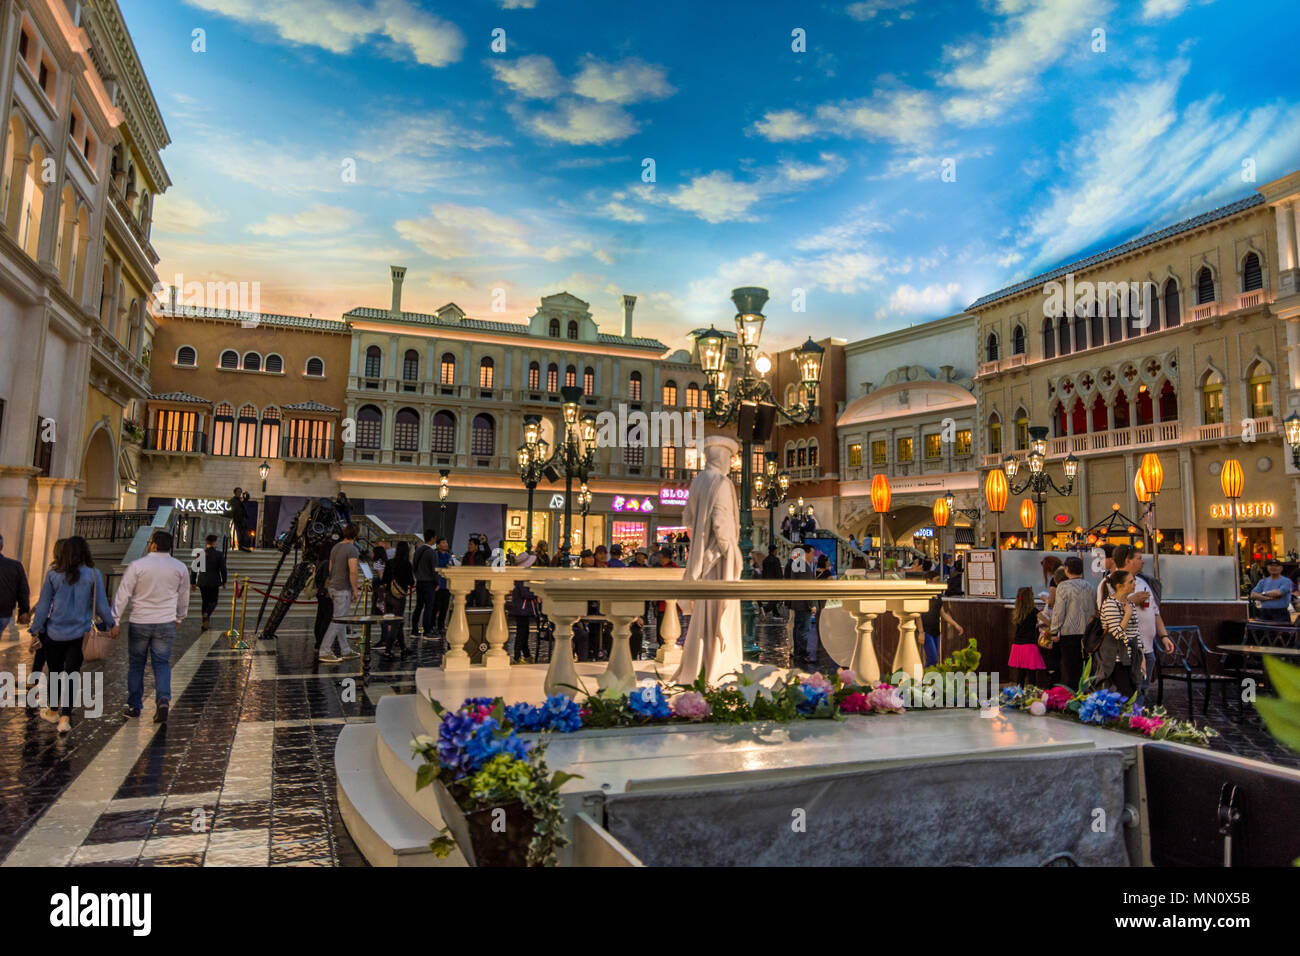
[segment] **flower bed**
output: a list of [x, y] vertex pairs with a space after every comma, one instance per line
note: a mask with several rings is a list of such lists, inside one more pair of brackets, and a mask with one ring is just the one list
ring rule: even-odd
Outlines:
[[1134, 699], [1125, 699], [1120, 693], [1109, 690], [1073, 690], [1059, 685], [1045, 690], [1031, 686], [1022, 688], [1018, 686], [1005, 687], [1001, 693], [1001, 705], [1026, 711], [1035, 716], [1050, 715], [1108, 729], [1141, 734], [1147, 738], [1207, 746], [1210, 739], [1218, 735], [1211, 727], [1198, 725], [1194, 722], [1171, 718], [1161, 706], [1144, 710], [1136, 708]]

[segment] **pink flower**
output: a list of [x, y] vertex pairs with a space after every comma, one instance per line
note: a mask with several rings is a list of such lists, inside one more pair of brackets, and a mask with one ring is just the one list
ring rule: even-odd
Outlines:
[[1042, 716], [1046, 714], [1047, 710], [1046, 706], [1042, 700], [1036, 700], [1030, 705], [1029, 710], [1032, 716]]
[[1069, 689], [1058, 685], [1044, 692], [1042, 700], [1048, 710], [1064, 710], [1074, 696]]
[[701, 720], [708, 716], [711, 710], [710, 705], [703, 695], [696, 691], [687, 691], [671, 699], [670, 706], [675, 716], [692, 720]]
[[841, 710], [846, 713], [851, 713], [862, 714], [870, 712], [871, 706], [867, 695], [860, 692], [855, 691], [844, 698], [841, 703]]
[[847, 686], [852, 685], [857, 685], [859, 682], [857, 675], [852, 669], [844, 668], [839, 671], [839, 676], [843, 685]]
[[1129, 719], [1129, 724], [1130, 728], [1140, 730], [1146, 735], [1150, 736], [1164, 724], [1164, 718], [1158, 717], [1146, 717], [1139, 715], [1132, 715]]
[[801, 676], [800, 683], [806, 686], [818, 689], [828, 694], [833, 691], [833, 686], [830, 680], [825, 677], [821, 672], [816, 672], [808, 675]]
[[883, 681], [878, 681], [874, 685], [875, 689], [891, 689], [895, 686]]
[[881, 713], [891, 712], [900, 714], [904, 712], [904, 703], [901, 696], [896, 689], [888, 685], [878, 685], [867, 697], [868, 705], [875, 711]]

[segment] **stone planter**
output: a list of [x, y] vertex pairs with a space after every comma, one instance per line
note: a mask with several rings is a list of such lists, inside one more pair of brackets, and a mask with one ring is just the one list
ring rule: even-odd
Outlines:
[[[519, 800], [494, 808], [487, 808], [465, 813], [442, 781], [434, 781], [433, 785], [438, 806], [447, 827], [469, 865], [481, 867], [527, 867], [527, 851], [533, 835], [533, 819]], [[501, 819], [499, 811], [504, 811], [504, 829], [499, 823], [494, 830], [493, 823]]]

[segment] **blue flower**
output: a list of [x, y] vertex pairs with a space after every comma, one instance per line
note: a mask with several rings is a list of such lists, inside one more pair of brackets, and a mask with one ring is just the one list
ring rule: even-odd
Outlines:
[[564, 693], [550, 695], [539, 710], [544, 728], [563, 733], [573, 732], [581, 729], [580, 707], [575, 700]]
[[802, 702], [796, 704], [796, 712], [803, 715], [810, 715], [814, 713], [819, 705], [826, 701], [828, 695], [825, 689], [803, 683], [800, 687], [803, 698]]
[[1018, 686], [1010, 686], [1002, 689], [1001, 695], [1003, 704], [1011, 704], [1023, 695], [1023, 690]]
[[526, 702], [521, 702], [509, 705], [505, 709], [505, 716], [515, 729], [520, 731], [531, 732], [542, 729], [543, 713], [542, 709], [531, 705]]
[[511, 730], [499, 733], [500, 727], [496, 719], [488, 718], [479, 724], [476, 731], [465, 747], [464, 752], [464, 766], [470, 773], [475, 772], [495, 756], [504, 753], [526, 762], [530, 746]]
[[1123, 696], [1117, 692], [1105, 690], [1099, 690], [1089, 695], [1083, 702], [1079, 711], [1079, 717], [1082, 722], [1100, 725], [1118, 718], [1122, 712], [1125, 700]]
[[652, 719], [666, 719], [672, 716], [672, 712], [658, 684], [638, 688], [630, 693], [628, 697], [628, 706], [635, 714]]

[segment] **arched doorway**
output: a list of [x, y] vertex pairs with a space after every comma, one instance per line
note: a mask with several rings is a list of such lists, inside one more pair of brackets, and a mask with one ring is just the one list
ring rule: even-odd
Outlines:
[[112, 440], [108, 429], [101, 426], [93, 432], [87, 444], [80, 473], [80, 480], [83, 484], [83, 491], [77, 509], [83, 512], [99, 512], [113, 510], [118, 507], [117, 479], [117, 462]]

